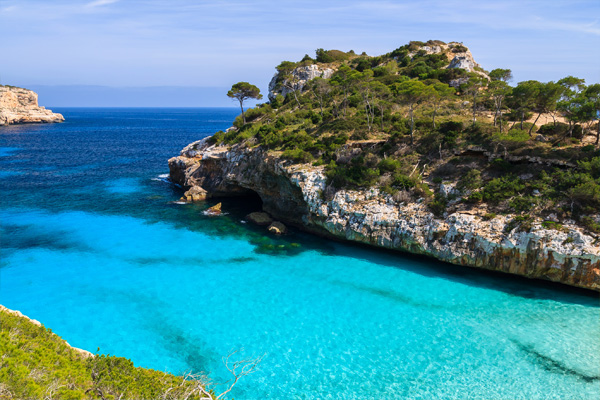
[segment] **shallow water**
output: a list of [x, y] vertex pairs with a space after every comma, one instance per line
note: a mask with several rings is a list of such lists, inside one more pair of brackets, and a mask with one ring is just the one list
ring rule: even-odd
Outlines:
[[76, 347], [128, 357], [137, 365], [178, 373], [206, 371], [214, 381], [228, 379], [220, 359], [232, 349], [243, 348], [245, 357], [266, 355], [258, 370], [240, 382], [233, 394], [236, 399], [289, 398], [376, 399], [595, 399], [600, 391], [600, 310], [597, 296], [515, 278], [488, 274], [413, 257], [331, 242], [295, 231], [280, 239], [242, 221], [244, 214], [261, 206], [252, 200], [225, 200], [226, 216], [212, 217], [201, 214], [211, 203], [192, 205], [175, 204], [182, 191], [167, 181], [167, 159], [189, 143], [230, 125], [237, 109], [55, 109], [68, 119], [64, 124], [0, 127], [0, 235], [2, 247], [0, 266], [0, 303], [39, 320]]

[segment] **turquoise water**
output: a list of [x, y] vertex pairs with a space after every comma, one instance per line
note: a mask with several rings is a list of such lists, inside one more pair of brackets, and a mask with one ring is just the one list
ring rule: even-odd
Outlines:
[[58, 109], [68, 120], [63, 124], [0, 128], [0, 230], [2, 249], [0, 268], [0, 303], [41, 321], [75, 346], [131, 358], [138, 365], [177, 373], [206, 371], [215, 382], [228, 379], [221, 358], [233, 349], [243, 348], [245, 357], [265, 356], [258, 370], [241, 381], [232, 395], [237, 399], [596, 399], [600, 390], [600, 309], [597, 296], [518, 279], [488, 274], [416, 258], [331, 242], [297, 232], [279, 239], [268, 235], [263, 229], [243, 223], [243, 215], [260, 207], [255, 201], [225, 200], [223, 207], [227, 215], [212, 218], [201, 213], [213, 203], [190, 205], [175, 204], [182, 191], [165, 179], [167, 159], [190, 142], [229, 125], [237, 109]]

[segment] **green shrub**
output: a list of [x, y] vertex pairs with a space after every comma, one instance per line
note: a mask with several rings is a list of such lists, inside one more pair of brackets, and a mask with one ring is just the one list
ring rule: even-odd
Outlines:
[[452, 52], [455, 53], [460, 53], [468, 51], [468, 48], [463, 45], [459, 45], [461, 44], [457, 45], [452, 48]]
[[394, 172], [400, 169], [401, 168], [401, 164], [399, 160], [394, 159], [390, 157], [382, 159], [379, 163], [378, 167], [381, 172]]
[[394, 175], [392, 185], [399, 188], [406, 190], [411, 189], [409, 188], [414, 188], [417, 184], [416, 180], [412, 178], [401, 173], [399, 173]]
[[578, 163], [578, 167], [583, 171], [589, 174], [592, 178], [596, 179], [600, 179], [600, 157], [595, 157], [588, 161], [579, 161]]
[[511, 129], [505, 134], [500, 133], [493, 135], [493, 139], [498, 141], [512, 143], [521, 143], [528, 142], [531, 138], [526, 130], [515, 129]]
[[219, 144], [223, 142], [225, 137], [225, 132], [224, 132], [220, 130], [207, 139], [208, 143], [212, 145], [217, 144]]
[[352, 55], [339, 50], [325, 50], [320, 48], [316, 50], [316, 61], [322, 63], [330, 63], [336, 61], [341, 61], [346, 60]]
[[467, 189], [472, 190], [480, 188], [482, 184], [481, 174], [480, 170], [472, 169], [465, 174], [460, 177], [457, 183], [457, 188], [461, 190]]
[[478, 203], [482, 201], [484, 197], [483, 192], [477, 191], [479, 192], [474, 192], [470, 194], [468, 198], [464, 200], [468, 203]]
[[446, 198], [442, 195], [440, 193], [436, 193], [433, 200], [428, 205], [431, 211], [438, 217], [444, 216], [443, 215], [447, 208], [447, 204], [448, 202]]
[[600, 223], [596, 222], [593, 218], [586, 216], [581, 218], [581, 221], [582, 225], [592, 232], [599, 233], [600, 233]]
[[552, 123], [544, 124], [538, 129], [537, 133], [547, 136], [562, 135], [567, 133], [569, 128], [568, 124], [557, 122], [556, 124]]
[[514, 196], [524, 189], [525, 185], [521, 182], [519, 178], [511, 175], [507, 175], [502, 177], [493, 179], [486, 184], [483, 189], [483, 199], [491, 203], [497, 203], [500, 201]]
[[313, 160], [313, 155], [308, 152], [301, 149], [288, 149], [283, 152], [282, 155], [283, 158], [299, 163], [307, 163]]
[[490, 163], [490, 167], [495, 170], [497, 171], [506, 172], [513, 170], [514, 166], [509, 162], [501, 158], [496, 158]]
[[509, 233], [516, 228], [518, 233], [518, 231], [529, 232], [531, 231], [533, 222], [533, 218], [529, 215], [524, 215], [522, 216], [515, 216], [505, 227], [504, 232]]
[[356, 189], [370, 187], [376, 183], [380, 175], [380, 171], [376, 168], [369, 168], [365, 166], [364, 156], [354, 158], [348, 165], [338, 165], [332, 161], [326, 168], [326, 175], [330, 184], [337, 188], [343, 188], [347, 187]]
[[581, 208], [591, 211], [596, 211], [600, 209], [600, 184], [593, 181], [589, 181], [573, 187], [569, 191], [569, 197], [577, 203]]
[[514, 212], [519, 213], [524, 212], [530, 210], [535, 206], [537, 202], [537, 198], [527, 196], [523, 197], [518, 196], [511, 200], [509, 205]]
[[553, 221], [552, 221], [547, 220], [542, 222], [542, 226], [546, 229], [550, 229], [555, 230], [562, 231], [565, 229], [564, 228], [560, 223]]

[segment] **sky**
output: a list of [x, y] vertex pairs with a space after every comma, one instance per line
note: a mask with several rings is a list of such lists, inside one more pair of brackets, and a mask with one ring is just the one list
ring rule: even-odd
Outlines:
[[568, 75], [584, 78], [588, 84], [600, 82], [600, 0], [564, 1], [486, 0], [356, 1], [313, 1], [143, 0], [0, 0], [0, 83], [26, 87], [40, 91], [40, 102], [58, 106], [96, 105], [145, 106], [235, 106], [224, 93], [237, 81], [247, 81], [258, 86], [265, 95], [276, 66], [283, 60], [299, 61], [306, 53], [313, 56], [316, 48], [350, 50], [375, 55], [387, 53], [413, 40], [425, 41], [432, 39], [463, 42], [472, 52], [476, 61], [485, 69], [508, 68], [514, 72], [513, 84], [530, 78], [542, 81], [557, 80]]

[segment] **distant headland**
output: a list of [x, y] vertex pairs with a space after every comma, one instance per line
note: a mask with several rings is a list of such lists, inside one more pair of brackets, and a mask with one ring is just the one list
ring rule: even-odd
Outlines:
[[0, 86], [0, 87], [0, 126], [5, 125], [31, 123], [44, 123], [63, 122], [64, 118], [61, 114], [52, 112], [52, 111], [38, 105], [38, 94], [28, 89], [5, 85]]

